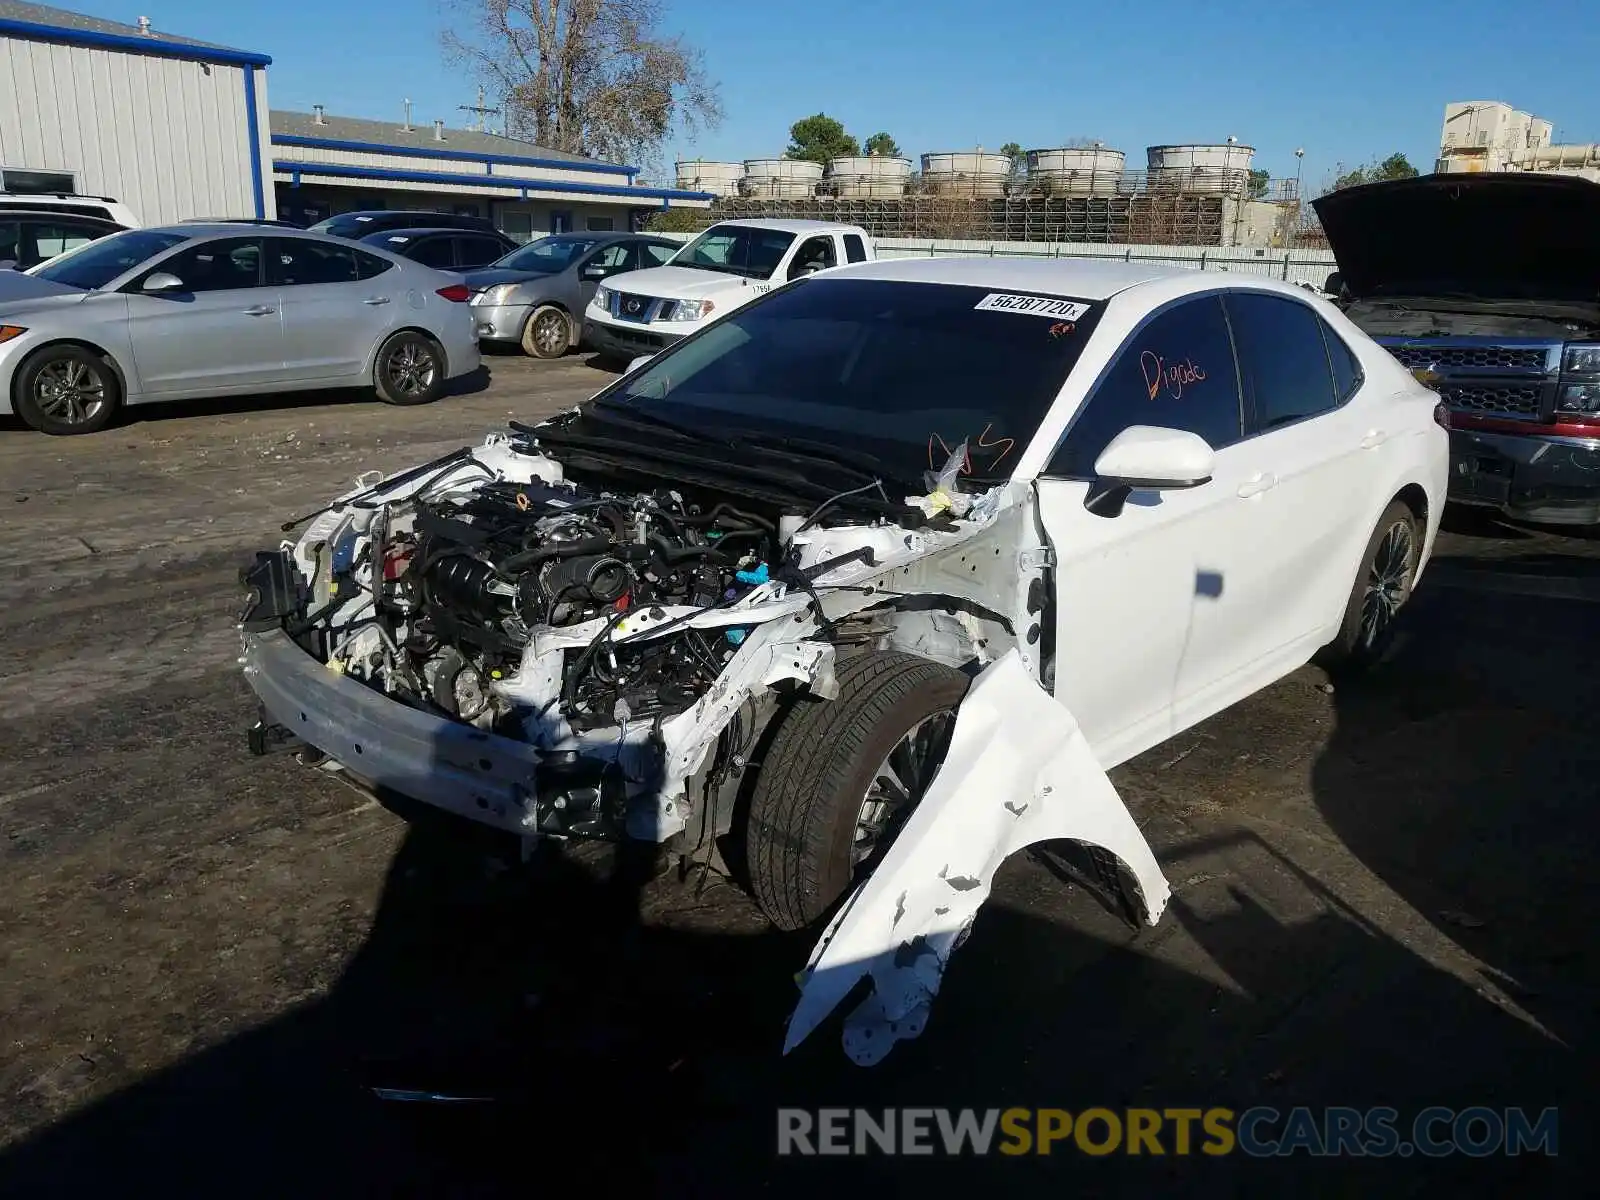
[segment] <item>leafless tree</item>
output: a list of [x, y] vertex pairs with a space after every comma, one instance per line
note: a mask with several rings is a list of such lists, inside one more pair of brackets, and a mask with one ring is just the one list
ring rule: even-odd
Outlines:
[[706, 74], [701, 53], [679, 38], [661, 33], [661, 0], [442, 0], [454, 19], [441, 38], [448, 60], [477, 76], [501, 97], [509, 133], [549, 148], [618, 162], [653, 156], [674, 132], [688, 133], [717, 124], [722, 114], [717, 90]]

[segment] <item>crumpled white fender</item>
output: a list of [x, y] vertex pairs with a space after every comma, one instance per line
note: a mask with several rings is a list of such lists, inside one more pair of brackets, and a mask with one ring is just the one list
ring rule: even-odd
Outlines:
[[978, 675], [958, 711], [946, 761], [878, 868], [852, 895], [821, 937], [803, 974], [800, 1000], [789, 1022], [784, 1053], [794, 1048], [831, 1013], [862, 977], [871, 975], [874, 991], [846, 1020], [843, 1038], [846, 1055], [862, 1066], [879, 1062], [898, 1040], [917, 1037], [924, 1028], [945, 968], [990, 891], [996, 871], [1008, 856], [1034, 843], [1066, 838], [1103, 847], [1125, 863], [1140, 886], [1147, 923], [1158, 922], [1171, 891], [1148, 845], [1070, 713], [1040, 688], [1013, 649]]

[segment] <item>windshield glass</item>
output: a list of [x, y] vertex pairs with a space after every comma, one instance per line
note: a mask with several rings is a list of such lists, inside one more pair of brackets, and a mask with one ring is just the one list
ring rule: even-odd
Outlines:
[[722, 272], [751, 278], [766, 279], [772, 276], [795, 237], [793, 233], [758, 227], [725, 224], [711, 227], [688, 244], [670, 260], [671, 265]]
[[34, 267], [28, 273], [57, 283], [89, 290], [101, 288], [140, 264], [189, 239], [189, 235], [160, 231], [134, 230], [115, 234], [89, 243], [75, 250]]
[[820, 443], [876, 458], [887, 478], [920, 486], [924, 471], [942, 469], [963, 440], [969, 447], [963, 475], [990, 480], [1009, 477], [1081, 353], [1104, 306], [1067, 297], [1018, 296], [970, 286], [842, 278], [814, 280], [758, 300], [659, 355], [604, 394], [608, 399], [691, 432], [737, 441], [741, 432]]
[[491, 266], [499, 268], [551, 274], [559, 273], [596, 244], [596, 239], [552, 238], [538, 240], [511, 252]]

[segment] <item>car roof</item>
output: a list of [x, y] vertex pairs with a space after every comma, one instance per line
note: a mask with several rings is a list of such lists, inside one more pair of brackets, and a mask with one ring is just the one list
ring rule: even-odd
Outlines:
[[406, 227], [374, 231], [361, 237], [363, 241], [374, 241], [399, 237], [412, 237], [417, 238], [442, 235], [455, 236], [505, 236], [497, 231], [449, 226], [426, 226]]
[[120, 223], [112, 219], [93, 215], [48, 208], [42, 209], [33, 209], [6, 206], [3, 210], [7, 219], [22, 219], [71, 220], [106, 226], [116, 229], [124, 228]]
[[865, 233], [861, 227], [838, 222], [831, 222], [807, 219], [739, 218], [734, 217], [715, 221], [714, 226], [734, 225], [773, 230], [798, 234], [818, 231], [841, 230], [858, 233]]
[[359, 210], [335, 214], [326, 220], [334, 221], [350, 218], [374, 218], [403, 217], [407, 219], [438, 217], [443, 217], [453, 221], [483, 221], [487, 219], [471, 215], [455, 214], [437, 210], [401, 210], [385, 209], [381, 210]]
[[296, 227], [289, 228], [263, 225], [240, 221], [196, 221], [146, 227], [136, 232], [173, 234], [197, 240], [202, 238], [243, 235], [298, 237], [349, 245], [348, 240], [314, 232]]
[[1154, 281], [1192, 276], [1200, 283], [1216, 281], [1218, 275], [1191, 268], [1152, 263], [1135, 263], [1088, 259], [1000, 259], [985, 257], [925, 257], [877, 260], [830, 269], [828, 276], [848, 274], [853, 277], [1035, 291], [1101, 301], [1132, 287]]

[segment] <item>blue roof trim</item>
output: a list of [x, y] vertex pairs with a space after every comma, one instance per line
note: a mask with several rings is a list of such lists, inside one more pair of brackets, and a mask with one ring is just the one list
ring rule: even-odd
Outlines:
[[228, 65], [265, 67], [271, 65], [273, 59], [265, 54], [219, 47], [209, 47], [137, 35], [122, 35], [4, 18], [0, 18], [0, 34], [25, 39], [57, 42], [76, 46], [127, 51], [157, 56]]
[[591, 161], [574, 161], [507, 155], [382, 143], [373, 143], [322, 138], [302, 135], [273, 133], [270, 141], [275, 145], [364, 153], [374, 153], [454, 161], [460, 161], [625, 175], [631, 178], [640, 172], [638, 167]]
[[547, 191], [604, 196], [619, 199], [635, 197], [641, 200], [715, 200], [713, 193], [621, 185], [613, 186], [577, 182], [526, 180], [495, 176], [390, 169], [275, 159], [273, 165], [274, 172], [382, 181], [419, 182], [450, 186], [492, 187], [523, 192]]

